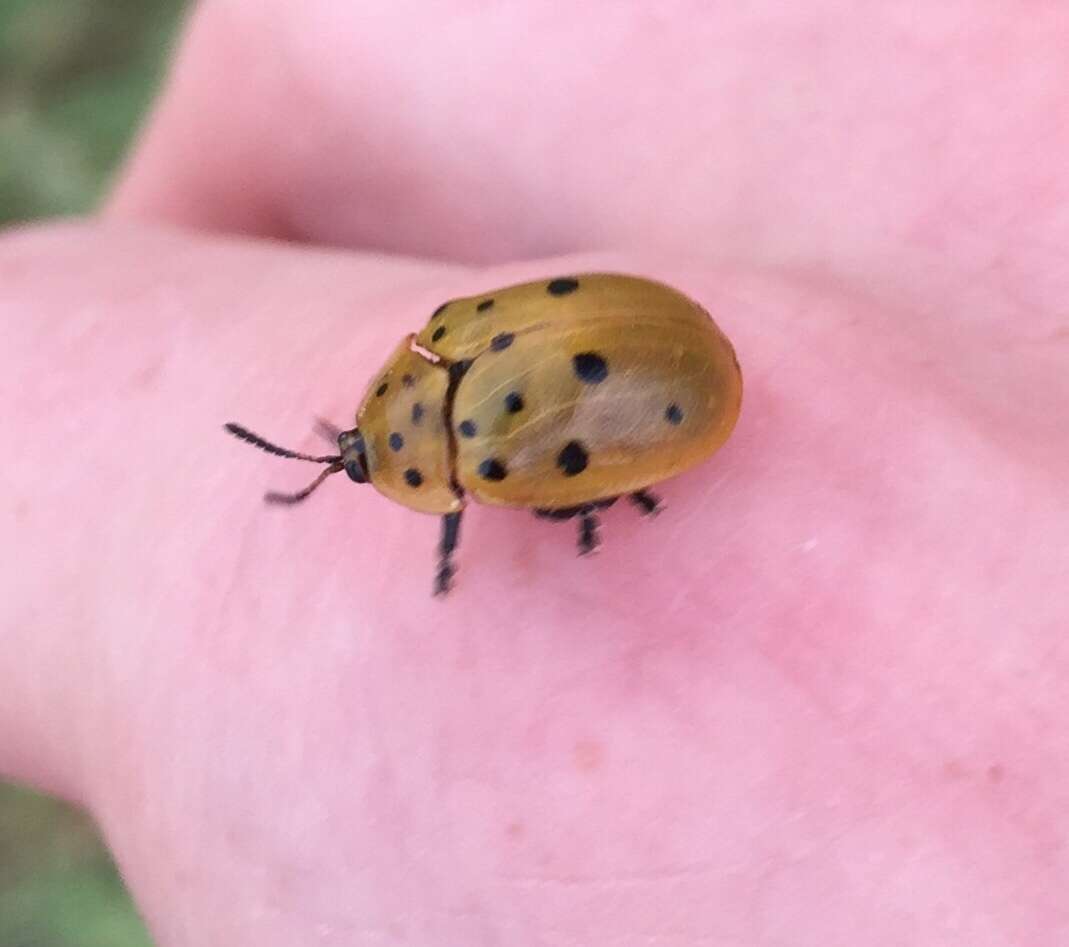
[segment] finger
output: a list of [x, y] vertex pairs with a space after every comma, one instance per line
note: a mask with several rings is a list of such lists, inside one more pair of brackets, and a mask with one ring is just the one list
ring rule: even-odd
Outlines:
[[468, 261], [496, 261], [603, 246], [638, 246], [707, 257], [815, 266], [862, 280], [866, 292], [888, 291], [906, 299], [990, 278], [993, 259], [1006, 299], [1022, 300], [1024, 313], [1058, 300], [1063, 288], [1050, 249], [1069, 240], [1059, 207], [1069, 202], [1069, 131], [1048, 116], [1065, 112], [1067, 91], [1058, 80], [1067, 26], [1056, 4], [1021, 18], [999, 0], [903, 19], [894, 7], [838, 4], [674, 5], [653, 16], [625, 3], [588, 3], [561, 21], [553, 3], [527, 3], [473, 16], [467, 4], [239, 2], [206, 2], [194, 22], [165, 98], [112, 204], [112, 212], [212, 228]]

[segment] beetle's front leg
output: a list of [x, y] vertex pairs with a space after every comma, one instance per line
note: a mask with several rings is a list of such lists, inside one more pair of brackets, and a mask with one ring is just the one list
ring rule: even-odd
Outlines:
[[439, 561], [434, 590], [434, 595], [445, 595], [450, 589], [452, 585], [452, 579], [456, 571], [452, 556], [458, 544], [462, 511], [442, 515], [442, 532], [439, 547]]

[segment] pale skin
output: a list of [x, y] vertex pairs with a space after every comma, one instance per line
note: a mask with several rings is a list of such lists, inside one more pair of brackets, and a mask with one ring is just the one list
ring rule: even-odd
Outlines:
[[[90, 220], [11, 232], [0, 241], [5, 465], [0, 504], [18, 543], [3, 571], [0, 760], [4, 773], [79, 801], [97, 818], [159, 945], [677, 946], [1052, 945], [1069, 939], [1069, 688], [1069, 215], [1069, 95], [1064, 79], [1069, 17], [1062, 2], [653, 4], [490, 6], [233, 0], [205, 4], [190, 26], [167, 91], [104, 212]], [[336, 476], [301, 508], [264, 508], [263, 490], [300, 488], [317, 469], [255, 452], [220, 431], [232, 419], [297, 449], [319, 452], [314, 416], [345, 425], [381, 360], [444, 299], [528, 279], [599, 268], [656, 276], [697, 297], [734, 341], [747, 383], [738, 432], [710, 462], [659, 488], [668, 509], [651, 522], [623, 503], [604, 514], [600, 555], [578, 561], [572, 526], [475, 506], [464, 522], [456, 589], [445, 602], [429, 596], [438, 523]]]

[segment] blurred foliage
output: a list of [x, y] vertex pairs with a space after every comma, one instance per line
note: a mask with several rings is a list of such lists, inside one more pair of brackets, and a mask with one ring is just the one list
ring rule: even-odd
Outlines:
[[147, 947], [151, 942], [135, 912], [111, 862], [86, 818], [53, 800], [9, 786], [0, 786], [0, 944], [4, 947]]
[[184, 4], [183, 0], [0, 0], [0, 223], [89, 210], [98, 199], [153, 96], [168, 55]]
[[[180, 20], [185, 0], [0, 0], [0, 223], [88, 211], [98, 201], [158, 87]], [[63, 805], [25, 790], [0, 784], [0, 947], [145, 947], [151, 943], [88, 819]]]

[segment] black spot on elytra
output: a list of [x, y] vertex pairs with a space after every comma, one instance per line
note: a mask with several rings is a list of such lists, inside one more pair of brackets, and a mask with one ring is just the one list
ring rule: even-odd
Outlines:
[[466, 438], [471, 438], [475, 436], [477, 432], [477, 426], [474, 421], [467, 419], [460, 422], [458, 426], [459, 433]]
[[376, 391], [376, 396], [380, 397], [384, 395], [388, 389], [388, 382], [382, 382]]
[[507, 469], [504, 463], [495, 458], [490, 458], [481, 462], [478, 468], [478, 472], [481, 477], [487, 480], [494, 481], [502, 481], [507, 475]]
[[491, 339], [490, 348], [495, 352], [504, 350], [511, 346], [515, 337], [513, 333], [500, 333]]
[[412, 388], [415, 384], [415, 379], [413, 375], [405, 373], [402, 378], [402, 385], [407, 388]]
[[439, 326], [432, 335], [432, 341], [436, 342], [440, 340], [446, 333], [447, 329], [445, 326]]
[[506, 410], [510, 413], [517, 413], [524, 409], [524, 399], [520, 393], [513, 391], [508, 394], [505, 399]]
[[665, 413], [665, 417], [668, 422], [674, 425], [677, 425], [681, 423], [683, 419], [683, 413], [679, 406], [673, 402], [667, 406]]
[[571, 441], [560, 450], [557, 459], [557, 467], [567, 476], [574, 476], [584, 471], [588, 467], [589, 455], [584, 446], [578, 441]]
[[547, 286], [547, 291], [552, 295], [559, 296], [569, 294], [578, 288], [579, 284], [577, 280], [573, 278], [559, 278], [551, 281]]
[[413, 404], [411, 415], [412, 424], [418, 425], [420, 424], [424, 414], [424, 406], [419, 402]]
[[604, 381], [608, 374], [608, 366], [606, 360], [600, 355], [594, 352], [586, 352], [573, 355], [573, 368], [578, 378], [582, 381], [589, 384], [596, 384]]
[[433, 319], [440, 317], [445, 310], [449, 304], [449, 302], [446, 302], [437, 307], [430, 317]]
[[404, 436], [398, 432], [392, 432], [389, 436], [388, 440], [389, 446], [395, 452], [400, 451], [404, 445]]
[[414, 468], [407, 468], [404, 473], [404, 478], [407, 484], [414, 488], [418, 488], [423, 482], [423, 477], [419, 470]]
[[482, 301], [475, 307], [478, 312], [486, 312], [494, 306], [494, 299], [490, 298]]

